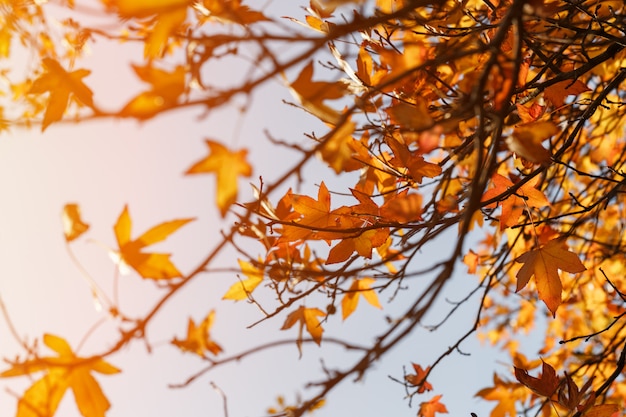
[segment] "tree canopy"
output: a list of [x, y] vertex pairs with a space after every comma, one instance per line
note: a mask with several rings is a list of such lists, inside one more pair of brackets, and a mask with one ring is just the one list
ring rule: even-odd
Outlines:
[[[28, 381], [23, 391], [16, 392], [16, 417], [53, 417], [69, 390], [82, 417], [104, 417], [115, 402], [99, 384], [105, 379], [125, 379], [115, 361], [139, 344], [147, 353], [168, 347], [197, 360], [197, 372], [181, 376], [183, 390], [217, 369], [289, 343], [304, 358], [310, 346], [341, 348], [353, 353], [341, 367], [324, 365], [296, 401], [280, 400], [258, 415], [299, 416], [320, 411], [339, 387], [367, 377], [374, 367], [383, 367], [395, 347], [425, 327], [434, 340], [443, 326], [470, 317], [469, 324], [432, 360], [406, 356], [404, 369], [384, 369], [418, 417], [432, 417], [447, 413], [452, 400], [432, 379], [452, 356], [472, 355], [463, 346], [473, 337], [504, 351], [508, 362], [493, 375], [492, 386], [466, 388], [491, 406], [490, 417], [555, 416], [618, 417], [626, 407], [626, 311], [624, 163], [625, 149], [626, 9], [622, 0], [316, 0], [297, 2], [299, 7], [239, 0], [103, 0], [99, 2], [5, 0], [0, 3], [1, 129], [5, 136], [24, 129], [40, 130], [44, 137], [56, 129], [123, 119], [148, 125], [172, 114], [193, 114], [198, 120], [235, 106], [244, 116], [255, 100], [277, 116], [253, 139], [290, 156], [274, 160], [267, 172], [260, 171], [248, 145], [221, 137], [168, 137], [168, 141], [204, 141], [204, 152], [189, 160], [182, 175], [210, 182], [221, 233], [212, 237], [193, 267], [181, 268], [175, 255], [190, 243], [174, 239], [203, 220], [179, 215], [147, 224], [130, 203], [120, 207], [107, 235], [94, 235], [89, 216], [81, 212], [80, 196], [59, 208], [68, 257], [88, 283], [92, 299], [115, 329], [101, 346], [82, 353], [81, 343], [50, 332], [23, 337], [9, 309], [2, 303], [3, 317], [20, 351], [3, 353], [2, 382]], [[173, 330], [166, 347], [149, 342], [155, 318], [197, 281], [213, 282], [215, 275], [229, 281], [220, 303], [202, 307], [202, 316], [186, 312], [187, 322]], [[287, 336], [262, 344], [248, 339], [248, 349], [235, 354], [211, 331], [225, 308], [254, 307], [253, 329], [271, 322]], [[73, 250], [80, 241], [101, 242], [115, 269], [106, 282]], [[118, 280], [134, 280], [152, 283], [156, 290], [145, 310], [119, 303]], [[355, 343], [341, 333], [367, 305], [375, 308], [385, 328], [361, 327], [369, 344]], [[135, 90], [125, 102], [89, 82], [96, 77], [111, 86], [119, 72], [130, 71]], [[276, 137], [271, 123], [292, 124], [281, 112], [298, 108], [307, 118], [299, 137]], [[273, 102], [261, 93], [268, 84], [280, 84], [292, 98]], [[89, 54], [104, 45], [120, 51], [119, 59], [94, 60]], [[540, 346], [530, 353], [519, 346], [533, 336]], [[236, 400], [237, 393], [224, 394], [224, 415], [228, 416], [227, 400]], [[85, 341], [98, 336], [97, 325], [85, 332]], [[461, 371], [454, 377], [471, 379]]]

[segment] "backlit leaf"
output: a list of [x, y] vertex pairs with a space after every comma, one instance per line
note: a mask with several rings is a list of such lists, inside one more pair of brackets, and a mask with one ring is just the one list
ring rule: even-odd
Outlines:
[[43, 340], [45, 345], [59, 356], [38, 358], [21, 362], [11, 363], [12, 367], [0, 374], [2, 378], [33, 374], [37, 372], [45, 372], [44, 376], [33, 383], [25, 392], [19, 401], [16, 417], [51, 417], [55, 415], [59, 404], [68, 388], [72, 390], [76, 404], [82, 416], [87, 417], [104, 417], [106, 412], [110, 408], [110, 404], [92, 373], [115, 374], [121, 371], [100, 358], [85, 358], [77, 357], [65, 340], [57, 336], [45, 334]]
[[42, 124], [42, 132], [52, 123], [61, 120], [69, 103], [70, 98], [73, 97], [83, 104], [93, 108], [93, 92], [83, 83], [82, 79], [90, 74], [90, 70], [80, 69], [70, 72], [66, 71], [59, 62], [51, 58], [44, 58], [42, 62], [46, 71], [38, 78], [33, 83], [28, 93], [33, 94], [42, 94], [48, 92], [49, 96]]
[[79, 205], [75, 204], [66, 204], [64, 207], [62, 219], [63, 221], [64, 233], [66, 241], [69, 242], [73, 241], [89, 229], [89, 224], [84, 223], [81, 218]]
[[350, 287], [346, 292], [342, 300], [341, 307], [342, 305], [342, 316], [343, 320], [350, 316], [356, 309], [358, 305], [359, 297], [363, 297], [371, 305], [377, 308], [382, 308], [377, 294], [371, 287], [376, 281], [372, 278], [363, 278], [361, 279], [354, 279]]
[[132, 224], [130, 215], [127, 206], [125, 206], [114, 227], [114, 230], [119, 249], [119, 256], [121, 261], [134, 269], [144, 278], [157, 279], [169, 279], [183, 276], [170, 260], [170, 254], [160, 253], [148, 253], [142, 252], [144, 248], [153, 244], [163, 241], [170, 235], [189, 222], [195, 220], [192, 218], [180, 219], [164, 222], [151, 228], [136, 239], [131, 240], [131, 232]]
[[561, 298], [562, 286], [558, 271], [559, 269], [567, 272], [574, 273], [582, 272], [586, 269], [576, 254], [568, 250], [566, 245], [560, 239], [555, 239], [550, 241], [545, 245], [537, 249], [525, 253], [518, 257], [516, 261], [524, 264], [517, 274], [517, 292], [526, 286], [532, 276], [535, 276], [535, 283], [540, 297], [554, 316], [558, 307], [561, 303]]
[[258, 268], [250, 263], [242, 260], [238, 260], [242, 273], [247, 277], [245, 280], [239, 281], [232, 285], [222, 298], [237, 301], [247, 299], [254, 289], [262, 282], [264, 275], [263, 270]]
[[214, 355], [218, 355], [222, 351], [222, 347], [211, 339], [210, 330], [213, 324], [215, 316], [215, 312], [211, 310], [202, 322], [196, 325], [190, 317], [189, 319], [186, 339], [182, 340], [175, 338], [170, 342], [183, 351], [191, 352], [196, 354], [201, 357], [205, 357], [206, 352], [210, 352]]
[[303, 336], [302, 332], [305, 327], [316, 344], [321, 345], [323, 329], [319, 320], [318, 317], [325, 317], [326, 313], [317, 308], [308, 308], [301, 306], [296, 310], [291, 312], [286, 319], [280, 330], [286, 330], [292, 327], [297, 323], [299, 323], [298, 335], [296, 343], [301, 354], [301, 348]]
[[212, 173], [216, 175], [217, 185], [216, 189], [217, 197], [217, 205], [223, 218], [232, 204], [236, 202], [238, 190], [237, 180], [239, 176], [250, 177], [252, 173], [252, 167], [247, 161], [247, 150], [245, 149], [234, 152], [217, 142], [207, 140], [205, 141], [209, 148], [209, 155], [203, 159], [197, 162], [187, 170], [186, 175], [193, 174]]

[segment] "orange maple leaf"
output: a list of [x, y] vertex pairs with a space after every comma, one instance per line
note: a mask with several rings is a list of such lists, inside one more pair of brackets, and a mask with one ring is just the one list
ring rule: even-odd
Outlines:
[[182, 276], [178, 270], [170, 260], [170, 254], [156, 253], [147, 253], [141, 252], [145, 247], [164, 240], [171, 234], [184, 225], [195, 219], [191, 218], [174, 220], [162, 223], [151, 228], [136, 239], [131, 240], [131, 231], [132, 223], [127, 206], [125, 206], [116, 223], [114, 229], [119, 249], [118, 255], [120, 261], [134, 269], [144, 278], [159, 279], [169, 279]]
[[60, 337], [49, 334], [44, 334], [43, 341], [46, 346], [55, 352], [59, 356], [38, 358], [19, 363], [13, 363], [11, 368], [0, 374], [2, 378], [28, 375], [42, 371], [46, 372], [42, 378], [34, 382], [25, 392], [18, 402], [17, 417], [53, 416], [68, 388], [72, 390], [76, 404], [81, 414], [86, 417], [104, 417], [106, 411], [110, 408], [110, 404], [96, 380], [91, 373], [111, 374], [120, 373], [119, 369], [100, 358], [82, 358], [75, 355], [67, 341]]
[[190, 317], [188, 323], [187, 335], [186, 339], [182, 340], [175, 338], [170, 342], [183, 351], [186, 351], [194, 353], [201, 357], [206, 357], [205, 352], [210, 352], [215, 355], [218, 355], [222, 350], [221, 346], [211, 339], [210, 334], [210, 329], [214, 323], [215, 312], [213, 309], [200, 324], [196, 325]]
[[325, 100], [329, 100], [342, 98], [347, 93], [347, 88], [345, 84], [337, 82], [313, 81], [313, 61], [310, 61], [303, 69], [296, 80], [288, 86], [292, 94], [306, 110], [324, 122], [334, 125], [338, 123], [341, 114], [324, 103]]
[[408, 146], [392, 138], [387, 142], [394, 154], [394, 158], [390, 159], [390, 164], [403, 173], [406, 171], [406, 175], [416, 183], [421, 184], [424, 177], [433, 178], [441, 174], [442, 170], [438, 164], [428, 162], [416, 151], [411, 151]]
[[317, 308], [308, 308], [301, 306], [296, 310], [291, 312], [286, 319], [280, 330], [286, 330], [292, 327], [294, 324], [299, 323], [298, 336], [296, 342], [301, 355], [302, 336], [303, 338], [302, 332], [305, 327], [308, 333], [309, 333], [316, 344], [320, 345], [322, 337], [323, 329], [320, 322], [317, 317], [324, 317], [327, 315], [323, 311]]
[[49, 96], [42, 124], [42, 132], [52, 123], [61, 120], [69, 103], [70, 97], [72, 96], [82, 103], [90, 107], [94, 107], [93, 98], [93, 92], [83, 83], [82, 79], [90, 74], [90, 70], [80, 69], [71, 72], [67, 72], [58, 61], [51, 58], [45, 58], [41, 61], [47, 71], [34, 81], [28, 92], [30, 94], [41, 94], [49, 92]]
[[[534, 187], [540, 179], [537, 177], [522, 185], [515, 193], [511, 193], [500, 201], [502, 206], [502, 211], [500, 217], [500, 229], [503, 230], [511, 226], [515, 225], [526, 207], [544, 207], [550, 204], [544, 193]], [[493, 187], [487, 190], [482, 197], [482, 201], [487, 201], [498, 196], [507, 194], [509, 189], [513, 184], [510, 180], [499, 174], [494, 174], [492, 178]], [[496, 202], [485, 206], [487, 208], [495, 208]]]
[[242, 273], [246, 275], [247, 279], [239, 281], [232, 285], [222, 298], [223, 299], [228, 299], [236, 301], [248, 299], [248, 298], [252, 292], [262, 281], [264, 276], [263, 270], [258, 268], [250, 263], [242, 260], [238, 260]]
[[565, 97], [572, 95], [577, 95], [590, 90], [590, 89], [586, 84], [579, 80], [573, 81], [569, 80], [558, 82], [548, 87], [544, 91], [543, 96], [545, 100], [550, 102], [556, 108], [563, 106], [565, 101]]
[[237, 179], [239, 176], [250, 177], [252, 173], [252, 167], [246, 160], [248, 150], [244, 149], [235, 152], [231, 151], [220, 143], [207, 139], [205, 141], [209, 148], [210, 152], [207, 157], [197, 162], [186, 171], [186, 175], [192, 174], [213, 173], [216, 175], [217, 183], [217, 204], [220, 210], [221, 216], [224, 218], [230, 206], [236, 202], [238, 192]]
[[507, 145], [511, 151], [529, 161], [538, 164], [548, 164], [551, 159], [551, 155], [549, 151], [542, 146], [542, 142], [559, 132], [559, 128], [553, 123], [549, 121], [540, 121], [516, 126], [511, 136], [506, 138]]
[[154, 67], [151, 63], [144, 66], [140, 66], [132, 65], [135, 74], [145, 83], [150, 84], [151, 88], [141, 93], [129, 101], [120, 112], [120, 115], [127, 117], [134, 117], [138, 119], [149, 119], [165, 109], [173, 106], [177, 103], [179, 98], [185, 91], [186, 86], [185, 81], [187, 70], [182, 66], [177, 66], [172, 72]]
[[301, 195], [291, 194], [290, 201], [293, 211], [283, 219], [287, 224], [283, 225], [282, 238], [291, 241], [302, 239], [322, 239], [327, 240], [340, 239], [345, 237], [349, 237], [345, 232], [341, 232], [341, 229], [356, 227], [360, 227], [358, 217], [353, 215], [349, 207], [343, 206], [331, 211], [331, 201], [330, 194], [323, 180], [319, 187], [317, 200], [306, 195]]
[[122, 18], [132, 18], [141, 19], [153, 17], [154, 24], [152, 25], [145, 42], [144, 53], [145, 57], [154, 58], [162, 56], [166, 49], [168, 38], [185, 22], [187, 15], [187, 8], [193, 4], [193, 1], [187, 0], [159, 0], [158, 2], [127, 0], [103, 0], [110, 7], [114, 7]]
[[341, 307], [342, 305], [342, 316], [343, 320], [350, 316], [356, 309], [358, 305], [359, 299], [361, 296], [371, 305], [380, 309], [382, 308], [376, 293], [371, 287], [376, 281], [372, 278], [363, 278], [361, 279], [354, 279], [350, 287], [345, 294], [342, 300]]
[[421, 394], [426, 391], [430, 391], [433, 389], [432, 385], [425, 380], [426, 376], [430, 369], [430, 367], [423, 369], [419, 364], [412, 363], [412, 365], [416, 373], [417, 374], [409, 374], [405, 376], [405, 380], [410, 384], [414, 386], [418, 387], [417, 393]]
[[439, 402], [441, 395], [437, 395], [430, 400], [426, 402], [422, 402], [419, 409], [418, 414], [419, 417], [434, 417], [436, 413], [449, 413], [445, 405]]
[[558, 307], [561, 303], [562, 284], [558, 272], [559, 269], [567, 272], [574, 273], [582, 272], [586, 269], [576, 254], [568, 250], [564, 242], [559, 239], [555, 239], [550, 241], [542, 247], [525, 253], [518, 257], [515, 261], [524, 264], [517, 274], [517, 292], [526, 286], [532, 276], [534, 275], [539, 297], [543, 301], [554, 316]]
[[89, 228], [89, 224], [83, 222], [81, 218], [80, 209], [77, 204], [67, 204], [64, 206], [62, 218], [65, 238], [67, 242], [71, 242], [87, 231]]
[[379, 247], [385, 243], [390, 234], [389, 228], [383, 228], [379, 229], [372, 229], [366, 230], [355, 237], [345, 237], [329, 251], [328, 257], [325, 263], [330, 264], [342, 262], [346, 261], [355, 251], [361, 256], [366, 258], [371, 259], [373, 249]]
[[529, 388], [538, 395], [550, 398], [557, 392], [560, 382], [553, 367], [542, 361], [543, 365], [541, 374], [538, 378], [530, 376], [526, 370], [520, 368], [514, 367], [515, 376], [519, 382]]

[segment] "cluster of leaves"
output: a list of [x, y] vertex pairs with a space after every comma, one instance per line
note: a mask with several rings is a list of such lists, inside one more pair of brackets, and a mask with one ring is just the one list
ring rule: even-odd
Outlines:
[[[377, 336], [352, 365], [331, 372], [314, 395], [282, 410], [296, 416], [315, 409], [341, 381], [364, 373], [422, 323], [463, 262], [476, 278], [473, 294], [480, 294], [474, 326], [427, 368], [414, 364], [415, 373], [399, 381], [412, 397], [433, 390], [426, 378], [473, 333], [511, 353], [510, 375], [494, 375], [494, 384], [476, 395], [496, 403], [491, 417], [534, 413], [607, 417], [626, 406], [626, 383], [622, 376], [626, 360], [624, 245], [624, 128], [626, 11], [622, 0], [500, 0], [428, 1], [424, 0], [310, 1], [304, 18], [278, 19], [239, 0], [161, 1], [105, 0], [102, 7], [118, 22], [117, 31], [61, 20], [60, 41], [52, 38], [44, 6], [9, 1], [1, 11], [5, 24], [0, 37], [0, 52], [6, 56], [17, 39], [40, 53], [41, 66], [22, 81], [11, 81], [12, 95], [24, 110], [11, 116], [14, 125], [40, 124], [42, 131], [63, 120], [122, 117], [145, 120], [181, 107], [210, 110], [227, 105], [237, 94], [250, 96], [267, 80], [282, 79], [300, 107], [323, 124], [322, 133], [310, 135], [307, 145], [285, 144], [301, 156], [271, 183], [259, 180], [254, 201], [238, 204], [238, 179], [253, 174], [245, 149], [234, 150], [214, 139], [206, 139], [210, 154], [189, 168], [187, 174], [205, 173], [216, 177], [216, 203], [223, 219], [230, 215], [236, 222], [194, 271], [181, 273], [166, 254], [144, 252], [145, 248], [168, 237], [192, 219], [165, 221], [132, 240], [130, 215], [126, 207], [113, 227], [118, 246], [114, 258], [144, 278], [167, 282], [167, 292], [142, 320], [130, 320], [111, 303], [108, 312], [130, 326], [110, 350], [86, 359], [77, 357], [56, 338], [43, 341], [65, 359], [61, 362], [37, 356], [13, 364], [2, 376], [16, 376], [44, 370], [58, 387], [96, 386], [86, 368], [109, 373], [114, 369], [97, 363], [143, 335], [147, 321], [181, 288], [206, 271], [217, 254], [230, 244], [240, 251], [239, 270], [246, 278], [235, 281], [223, 298], [256, 303], [263, 320], [285, 315], [282, 330], [298, 329], [295, 342], [300, 350], [306, 338], [323, 345], [325, 324], [341, 304], [343, 321], [355, 312], [360, 297], [380, 309], [379, 293], [402, 291], [414, 276], [424, 277], [404, 313]], [[116, 111], [103, 111], [85, 80], [90, 70], [73, 68], [84, 46], [94, 38], [142, 44], [145, 64], [132, 66], [139, 80], [151, 86]], [[336, 174], [354, 180], [349, 190], [330, 190], [326, 182], [318, 183], [316, 196], [281, 191], [316, 156]], [[215, 315], [211, 311], [199, 325], [190, 319], [186, 338], [171, 343], [204, 358], [222, 352], [209, 333]], [[21, 398], [17, 416], [52, 415], [65, 389], [50, 391], [37, 381]], [[225, 56], [254, 63], [245, 79], [227, 89], [206, 79], [207, 67]], [[519, 341], [541, 318], [548, 325], [539, 355], [545, 360], [541, 379], [524, 372], [540, 364], [529, 360], [518, 350]], [[438, 236], [458, 236], [448, 252], [424, 269], [413, 262]], [[87, 229], [75, 205], [66, 207], [66, 241], [77, 239]], [[448, 412], [439, 394], [421, 403], [419, 417]], [[102, 401], [97, 411], [86, 409], [80, 395], [75, 395], [80, 411], [87, 417], [103, 415], [109, 403]], [[324, 80], [316, 78], [317, 61], [324, 61]], [[299, 51], [287, 57], [280, 53], [286, 43]], [[560, 380], [548, 362], [557, 364], [566, 376]], [[333, 191], [342, 194], [343, 205], [332, 204]], [[271, 294], [272, 302], [261, 302], [261, 291]], [[443, 319], [453, 321], [458, 304]]]

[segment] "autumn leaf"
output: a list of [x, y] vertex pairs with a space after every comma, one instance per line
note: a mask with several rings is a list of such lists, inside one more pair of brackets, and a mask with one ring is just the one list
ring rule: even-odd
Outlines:
[[323, 311], [317, 308], [308, 308], [301, 306], [296, 310], [291, 312], [286, 319], [280, 330], [286, 330], [292, 327], [297, 323], [299, 323], [298, 336], [296, 342], [300, 354], [302, 354], [301, 346], [303, 337], [302, 332], [305, 327], [307, 331], [311, 336], [315, 343], [319, 345], [321, 344], [323, 329], [319, 320], [317, 317], [324, 317], [327, 315]]
[[514, 130], [511, 136], [506, 138], [507, 145], [511, 151], [531, 162], [539, 164], [549, 164], [551, 159], [551, 155], [549, 151], [542, 146], [542, 142], [555, 135], [560, 131], [554, 123], [547, 121], [540, 121], [517, 126]]
[[197, 162], [186, 171], [185, 175], [194, 174], [215, 173], [217, 182], [216, 188], [217, 198], [217, 205], [220, 210], [221, 216], [224, 217], [231, 205], [236, 202], [238, 191], [237, 180], [239, 176], [250, 177], [252, 173], [252, 167], [247, 161], [247, 150], [243, 149], [235, 152], [231, 151], [220, 143], [207, 139], [205, 141], [209, 148], [209, 155], [203, 159]]
[[[512, 181], [499, 174], [494, 174], [492, 178], [493, 187], [489, 189], [483, 194], [482, 201], [488, 201], [499, 196], [509, 194], [509, 195], [500, 200], [502, 207], [502, 211], [500, 217], [500, 229], [503, 230], [517, 224], [519, 218], [525, 209], [533, 207], [542, 208], [550, 204], [544, 193], [537, 189], [535, 187], [539, 180], [538, 176], [527, 182], [517, 189], [515, 193], [510, 193], [509, 188], [513, 186]], [[495, 203], [484, 206], [487, 208], [495, 208]]]
[[542, 247], [525, 253], [518, 257], [516, 261], [524, 264], [517, 274], [517, 292], [526, 286], [532, 276], [535, 276], [535, 283], [540, 297], [554, 316], [558, 307], [561, 303], [561, 298], [562, 286], [558, 271], [559, 269], [571, 273], [578, 273], [582, 272], [586, 269], [576, 254], [568, 250], [564, 242], [559, 239], [555, 239], [550, 241]]
[[433, 389], [432, 385], [425, 380], [426, 376], [430, 370], [430, 366], [424, 369], [418, 364], [412, 363], [413, 368], [416, 373], [414, 374], [409, 374], [404, 377], [407, 383], [412, 385], [418, 387], [417, 393], [420, 394]]
[[296, 80], [288, 86], [292, 94], [306, 110], [324, 122], [334, 125], [338, 123], [340, 115], [338, 111], [333, 109], [324, 103], [325, 100], [339, 99], [345, 95], [347, 91], [345, 84], [337, 82], [313, 81], [313, 63], [311, 60], [303, 69]]
[[49, 96], [42, 124], [42, 133], [52, 123], [61, 120], [69, 103], [70, 98], [73, 97], [83, 104], [93, 108], [93, 92], [83, 83], [82, 79], [90, 74], [90, 70], [80, 69], [71, 72], [67, 72], [58, 61], [51, 58], [44, 58], [42, 62], [45, 69], [45, 73], [35, 80], [28, 91], [29, 94], [42, 94], [48, 92]]
[[67, 204], [64, 206], [62, 218], [65, 238], [67, 242], [71, 242], [77, 238], [89, 229], [89, 224], [84, 223], [81, 218], [79, 205], [75, 204]]
[[407, 176], [418, 184], [421, 184], [424, 177], [433, 178], [441, 174], [442, 170], [439, 165], [425, 161], [424, 157], [416, 151], [411, 151], [407, 145], [394, 139], [389, 139], [387, 142], [396, 157], [391, 159], [390, 164], [395, 167], [406, 172]]
[[565, 98], [570, 95], [577, 95], [591, 90], [586, 84], [579, 80], [573, 81], [569, 80], [558, 82], [546, 88], [543, 94], [544, 99], [552, 104], [556, 108], [563, 106], [565, 102]]
[[403, 129], [408, 129], [414, 131], [420, 131], [428, 129], [432, 127], [434, 122], [429, 113], [426, 101], [417, 97], [415, 103], [411, 103], [403, 101], [398, 101], [384, 111], [389, 115], [391, 123], [398, 125]]
[[184, 93], [186, 86], [185, 82], [186, 72], [184, 66], [177, 66], [171, 71], [167, 71], [156, 67], [151, 62], [145, 66], [140, 66], [132, 65], [134, 71], [138, 78], [152, 87], [150, 89], [141, 93], [129, 101], [120, 112], [120, 115], [126, 117], [134, 117], [138, 119], [149, 119], [165, 109], [173, 106], [177, 103], [180, 96]]
[[556, 393], [558, 388], [559, 388], [560, 382], [553, 367], [543, 361], [542, 373], [538, 378], [530, 376], [526, 370], [520, 368], [514, 367], [516, 379], [537, 394], [544, 397], [551, 398]]
[[33, 383], [19, 400], [16, 417], [39, 417], [43, 416], [52, 417], [56, 412], [58, 406], [68, 388], [72, 390], [76, 404], [82, 416], [87, 417], [104, 417], [106, 411], [110, 408], [110, 404], [91, 372], [96, 372], [109, 375], [119, 373], [119, 369], [100, 358], [87, 358], [77, 357], [67, 342], [63, 338], [49, 334], [44, 334], [43, 341], [46, 346], [55, 352], [59, 356], [38, 358], [19, 363], [13, 363], [11, 368], [1, 373], [0, 377], [5, 378], [32, 374], [38, 372], [45, 372], [44, 376]]
[[125, 206], [114, 227], [114, 230], [119, 249], [119, 258], [125, 264], [133, 268], [142, 278], [159, 279], [169, 279], [183, 276], [170, 260], [170, 254], [158, 253], [145, 253], [141, 251], [146, 247], [164, 240], [171, 234], [186, 224], [196, 219], [191, 218], [174, 220], [162, 223], [149, 229], [136, 239], [131, 240], [131, 230], [132, 224], [130, 215], [127, 206]]
[[186, 339], [182, 340], [175, 338], [170, 343], [185, 352], [189, 352], [194, 353], [203, 358], [205, 357], [205, 353], [209, 352], [217, 356], [222, 350], [221, 346], [211, 339], [210, 334], [210, 330], [213, 324], [215, 315], [215, 311], [211, 310], [204, 320], [197, 326], [191, 318], [189, 319]]
[[498, 375], [494, 373], [493, 380], [493, 386], [482, 389], [478, 392], [475, 395], [489, 401], [495, 401], [497, 403], [490, 415], [492, 417], [503, 417], [507, 416], [512, 417], [517, 417], [517, 413], [516, 402], [522, 401], [526, 398], [527, 390], [525, 387], [519, 384], [505, 381], [498, 377]]
[[426, 402], [422, 402], [419, 409], [418, 414], [419, 417], [434, 417], [436, 413], [448, 413], [447, 409], [445, 405], [439, 402], [441, 395], [436, 395], [430, 400]]
[[357, 308], [360, 297], [362, 297], [371, 305], [377, 308], [381, 309], [382, 307], [380, 303], [376, 292], [371, 287], [376, 281], [372, 278], [362, 278], [360, 279], [354, 279], [350, 287], [346, 292], [341, 302], [342, 310], [342, 319], [344, 320], [350, 316]]
[[258, 268], [250, 263], [242, 260], [238, 260], [242, 273], [247, 277], [245, 280], [239, 281], [232, 285], [222, 298], [223, 299], [228, 299], [236, 301], [248, 299], [253, 290], [262, 282], [264, 275], [263, 270]]
[[[358, 227], [358, 218], [352, 215], [352, 211], [348, 208], [344, 206], [331, 211], [331, 199], [330, 194], [324, 182], [322, 181], [318, 191], [317, 200], [309, 196], [293, 194], [289, 198], [294, 211], [283, 219], [285, 223], [283, 227], [282, 238], [291, 241], [302, 239], [337, 239], [347, 237], [347, 234], [340, 231], [343, 228]], [[333, 229], [338, 231], [334, 233]]]
[[202, 5], [207, 13], [209, 19], [214, 19], [219, 21], [239, 24], [245, 26], [257, 22], [270, 20], [260, 11], [254, 10], [247, 6], [242, 4], [240, 0], [203, 0]]
[[385, 243], [390, 234], [389, 228], [381, 228], [379, 229], [372, 229], [366, 230], [355, 237], [345, 237], [331, 249], [325, 262], [327, 265], [346, 261], [354, 252], [367, 259], [371, 259], [373, 249], [379, 247]]
[[194, 1], [186, 0], [170, 0], [148, 1], [124, 0], [104, 0], [104, 3], [118, 11], [119, 17], [141, 19], [153, 17], [155, 22], [150, 31], [145, 42], [144, 53], [145, 57], [153, 58], [157, 58], [162, 56], [166, 49], [168, 40], [184, 22], [186, 18], [188, 6], [192, 5]]

